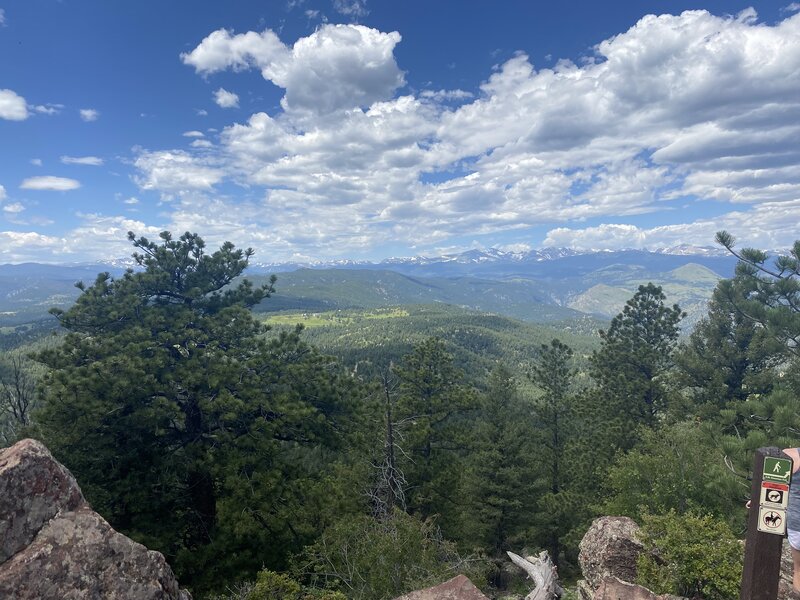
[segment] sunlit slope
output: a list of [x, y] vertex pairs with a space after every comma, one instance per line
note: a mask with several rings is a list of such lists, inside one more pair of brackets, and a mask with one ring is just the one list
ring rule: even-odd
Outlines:
[[644, 273], [635, 268], [619, 266], [619, 268], [609, 267], [604, 274], [594, 272], [599, 281], [615, 281], [613, 285], [599, 282], [569, 300], [568, 306], [582, 312], [608, 317], [613, 317], [622, 309], [626, 301], [632, 297], [639, 285], [649, 282], [662, 286], [669, 304], [677, 303], [687, 314], [685, 325], [692, 325], [707, 312], [707, 303], [717, 283], [722, 278], [708, 267], [696, 264], [688, 264], [664, 273]]
[[[363, 309], [402, 305], [442, 303], [485, 312], [501, 314], [526, 321], [549, 322], [581, 317], [577, 311], [552, 303], [546, 288], [537, 282], [525, 279], [491, 280], [466, 277], [449, 278], [441, 277], [413, 277], [391, 271], [330, 269], [322, 270], [304, 269], [279, 275], [275, 294], [257, 307], [258, 311], [298, 310], [307, 311], [321, 311], [352, 308]], [[264, 277], [249, 277], [258, 284]]]
[[303, 337], [329, 354], [336, 356], [352, 367], [363, 371], [398, 360], [417, 343], [431, 336], [442, 338], [456, 355], [457, 362], [472, 377], [482, 376], [500, 362], [523, 374], [539, 346], [557, 338], [572, 346], [579, 361], [583, 362], [599, 343], [597, 331], [605, 322], [585, 316], [572, 320], [542, 324], [526, 323], [506, 317], [476, 312], [448, 305], [408, 305], [381, 309], [296, 313], [270, 313], [263, 315], [264, 320], [278, 330], [300, 323], [304, 325]]

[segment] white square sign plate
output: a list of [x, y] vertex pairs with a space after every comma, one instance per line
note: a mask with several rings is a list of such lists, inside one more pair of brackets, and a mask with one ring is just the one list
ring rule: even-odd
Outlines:
[[760, 505], [759, 510], [758, 531], [767, 533], [771, 533], [783, 536], [786, 530], [786, 510], [777, 508], [771, 508]]

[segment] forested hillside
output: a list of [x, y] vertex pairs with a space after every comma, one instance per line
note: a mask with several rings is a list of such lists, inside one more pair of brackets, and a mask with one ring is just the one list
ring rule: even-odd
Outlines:
[[[657, 562], [642, 570], [641, 580], [656, 591], [723, 599], [736, 589], [741, 559], [732, 540], [742, 534], [752, 452], [761, 445], [797, 445], [800, 375], [796, 363], [800, 282], [800, 245], [776, 262], [758, 250], [738, 250], [724, 231], [718, 241], [741, 259], [734, 277], [716, 282], [709, 309], [688, 337], [679, 337], [685, 312], [657, 283], [639, 284], [611, 322], [551, 311], [538, 325], [469, 309], [469, 294], [500, 305], [504, 296], [484, 280], [471, 280], [460, 306], [423, 302], [432, 283], [385, 272], [351, 271], [349, 276], [302, 270], [281, 295], [281, 279], [241, 279], [253, 252], [226, 244], [212, 253], [195, 234], [151, 240], [131, 235], [138, 268], [113, 277], [103, 272], [83, 286], [73, 306], [52, 311], [63, 333], [0, 354], [0, 434], [5, 445], [25, 436], [38, 437], [74, 473], [92, 506], [117, 529], [166, 555], [181, 581], [199, 598], [239, 598], [274, 585], [305, 597], [383, 599], [442, 580], [457, 568], [496, 598], [524, 585], [506, 570], [505, 551], [549, 552], [567, 584], [576, 573], [577, 543], [595, 515], [629, 515], [644, 525], [648, 541], [664, 556], [679, 556], [685, 568], [676, 572]], [[322, 303], [292, 311], [262, 310], [283, 297], [302, 300], [327, 276], [344, 285]], [[541, 314], [541, 306], [508, 296], [520, 314]], [[377, 289], [384, 301], [403, 300], [390, 307], [373, 303]], [[456, 295], [449, 284], [439, 282], [436, 293]], [[703, 547], [703, 558], [686, 550]]]
[[[543, 322], [563, 320], [582, 316], [580, 312], [555, 304], [547, 295], [547, 290], [535, 281], [525, 280], [509, 280], [503, 281], [465, 277], [453, 278], [417, 278], [390, 271], [364, 270], [305, 270], [280, 274], [281, 287], [270, 302], [262, 303], [257, 310], [269, 311], [292, 309], [310, 311], [329, 310], [339, 308], [373, 308], [405, 304], [428, 304], [436, 302], [501, 314], [528, 321]], [[262, 277], [254, 276], [252, 280], [257, 283]]]
[[486, 376], [497, 364], [504, 364], [518, 376], [524, 377], [539, 346], [558, 336], [575, 349], [579, 361], [586, 365], [589, 356], [599, 343], [598, 330], [608, 323], [586, 316], [559, 322], [534, 324], [448, 305], [411, 305], [365, 311], [336, 311], [321, 313], [281, 313], [264, 315], [264, 322], [277, 331], [289, 329], [300, 323], [304, 328], [302, 337], [322, 351], [338, 358], [344, 365], [361, 370], [386, 368], [392, 361], [396, 362], [419, 344], [431, 337], [443, 340], [472, 385], [483, 387], [488, 383]]
[[[534, 322], [560, 321], [589, 314], [603, 318], [611, 318], [642, 283], [653, 282], [661, 286], [690, 314], [682, 327], [686, 330], [704, 314], [714, 286], [718, 280], [731, 274], [734, 261], [729, 257], [694, 255], [675, 255], [636, 251], [590, 253], [561, 256], [563, 249], [550, 255], [522, 259], [512, 256], [467, 253], [454, 257], [421, 261], [386, 261], [377, 264], [321, 265], [313, 269], [289, 265], [275, 265], [280, 283], [270, 301], [259, 304], [255, 310], [268, 312], [290, 310], [319, 312], [340, 309], [368, 309], [400, 305], [442, 303]], [[47, 312], [50, 307], [68, 308], [80, 294], [74, 284], [79, 281], [90, 282], [98, 272], [105, 271], [118, 278], [127, 267], [137, 268], [129, 259], [94, 265], [44, 265], [32, 263], [0, 266], [0, 332], [39, 330], [56, 325]], [[272, 272], [261, 266], [249, 266], [245, 273], [255, 283], [265, 281]]]

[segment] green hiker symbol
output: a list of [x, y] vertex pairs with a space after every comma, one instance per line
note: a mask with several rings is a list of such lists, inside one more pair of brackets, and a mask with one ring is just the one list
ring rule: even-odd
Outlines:
[[785, 459], [776, 457], [765, 457], [765, 461], [763, 467], [763, 480], [784, 483], [789, 483], [791, 473], [792, 463], [789, 459]]

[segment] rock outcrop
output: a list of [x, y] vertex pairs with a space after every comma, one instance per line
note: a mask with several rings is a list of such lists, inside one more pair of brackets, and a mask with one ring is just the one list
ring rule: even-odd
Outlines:
[[82, 505], [85, 501], [76, 481], [66, 468], [55, 461], [43, 445], [33, 440], [25, 440], [10, 448], [0, 451], [0, 565], [30, 544], [42, 527], [60, 512], [72, 511]]
[[433, 587], [408, 593], [394, 600], [489, 600], [465, 575], [458, 575], [452, 579]]
[[595, 519], [580, 543], [579, 561], [584, 579], [578, 582], [578, 591], [582, 600], [680, 600], [680, 597], [669, 595], [657, 595], [646, 588], [633, 583], [637, 577], [637, 561], [644, 548], [638, 537], [640, 527], [629, 517], [613, 517], [607, 516]]
[[18, 600], [94, 599], [115, 600], [191, 600], [191, 595], [180, 589], [172, 571], [160, 553], [152, 551], [117, 532], [87, 504], [74, 477], [54, 459], [45, 446], [34, 440], [25, 440], [0, 451], [0, 597]]
[[601, 517], [595, 519], [580, 543], [579, 562], [584, 579], [592, 590], [597, 590], [605, 577], [615, 577], [622, 581], [632, 582], [636, 580], [637, 572], [636, 566], [638, 557], [644, 549], [638, 538], [639, 526], [629, 517]]
[[593, 596], [593, 600], [681, 600], [680, 597], [672, 595], [657, 595], [646, 588], [636, 584], [621, 580], [613, 576], [607, 576], [601, 581], [599, 586]]

